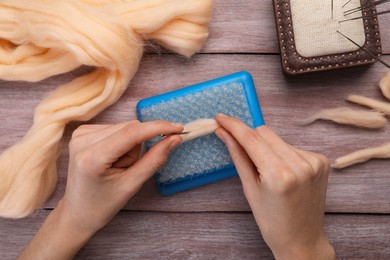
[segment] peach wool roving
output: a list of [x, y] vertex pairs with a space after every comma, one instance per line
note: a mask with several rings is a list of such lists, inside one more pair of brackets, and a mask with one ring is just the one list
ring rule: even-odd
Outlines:
[[56, 184], [56, 162], [59, 152], [59, 143], [67, 123], [74, 120], [81, 121], [89, 120], [119, 99], [124, 92], [137, 70], [143, 53], [144, 41], [151, 40], [170, 50], [188, 57], [200, 50], [208, 34], [207, 26], [210, 20], [213, 4], [213, 0], [67, 0], [63, 1], [47, 0], [1, 0], [0, 5], [0, 80], [37, 82], [46, 78], [71, 71], [83, 65], [95, 67], [94, 71], [59, 87], [39, 104], [35, 111], [33, 124], [22, 140], [1, 154], [0, 159], [0, 217], [19, 218], [27, 216], [44, 203], [51, 196]]

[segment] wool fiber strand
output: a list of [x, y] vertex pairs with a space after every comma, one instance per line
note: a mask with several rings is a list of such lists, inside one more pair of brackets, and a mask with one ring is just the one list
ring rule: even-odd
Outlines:
[[379, 86], [381, 90], [383, 95], [388, 99], [390, 100], [390, 72], [388, 72], [381, 80], [379, 83]]
[[390, 143], [386, 144], [378, 147], [368, 148], [356, 151], [344, 156], [339, 158], [335, 160], [334, 164], [332, 166], [333, 168], [337, 168], [339, 169], [351, 166], [355, 164], [361, 163], [375, 158], [379, 159], [383, 159], [390, 158]]
[[184, 128], [183, 132], [186, 133], [182, 135], [183, 141], [184, 142], [190, 141], [190, 140], [204, 136], [213, 133], [219, 126], [215, 119], [197, 119], [197, 120], [187, 123], [184, 127]]
[[382, 102], [374, 99], [362, 96], [356, 95], [350, 95], [345, 99], [353, 103], [368, 107], [375, 110], [380, 111], [384, 113], [389, 116], [390, 116], [390, 103], [386, 102]]
[[314, 114], [308, 118], [300, 122], [301, 124], [306, 125], [310, 124], [318, 120], [327, 120], [332, 121], [339, 124], [351, 125], [359, 127], [366, 128], [374, 129], [383, 127], [387, 124], [387, 120], [381, 112], [373, 111], [368, 111], [352, 109], [345, 107], [339, 107], [341, 108], [328, 109], [322, 110]]

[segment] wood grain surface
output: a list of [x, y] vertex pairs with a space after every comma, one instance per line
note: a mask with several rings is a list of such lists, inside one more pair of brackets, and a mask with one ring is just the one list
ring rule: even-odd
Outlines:
[[[140, 99], [242, 70], [248, 70], [253, 76], [266, 124], [288, 142], [301, 148], [325, 154], [332, 161], [340, 156], [358, 149], [389, 142], [390, 125], [378, 130], [366, 130], [337, 125], [327, 122], [318, 122], [304, 128], [298, 122], [320, 109], [344, 106], [360, 108], [343, 100], [348, 94], [359, 94], [385, 101], [376, 84], [388, 70], [380, 64], [291, 78], [282, 75], [275, 30], [272, 1], [249, 0], [244, 2], [229, 0], [217, 0], [210, 29], [210, 37], [201, 54], [188, 59], [153, 48], [154, 53], [147, 52], [137, 74], [120, 100], [88, 123], [111, 124], [136, 118], [135, 106]], [[126, 205], [123, 211], [78, 254], [78, 259], [160, 259], [272, 259], [272, 254], [262, 240], [251, 215], [238, 178], [227, 180], [167, 197], [159, 195], [152, 180], [146, 183], [142, 190]], [[328, 237], [335, 247], [340, 259], [390, 259], [390, 227], [390, 160], [373, 160], [368, 163], [351, 167], [344, 170], [331, 170], [326, 205], [326, 226]], [[0, 153], [22, 138], [31, 125], [34, 109], [42, 99], [58, 86], [92, 70], [84, 67], [73, 72], [36, 83], [0, 81]], [[49, 211], [40, 209], [35, 216], [21, 220], [0, 220], [0, 259], [13, 259], [37, 230]], [[81, 124], [76, 122], [68, 125], [64, 136], [62, 153], [58, 161], [58, 172], [59, 178], [56, 191], [45, 207], [49, 209], [54, 208], [65, 190], [68, 159], [68, 144], [72, 131]], [[390, 31], [385, 28], [390, 25], [390, 16], [383, 15], [379, 19], [384, 53], [390, 54]], [[390, 64], [390, 55], [385, 55], [383, 59]], [[372, 212], [379, 215], [367, 215]]]
[[[390, 130], [388, 126], [380, 130], [364, 130], [322, 122], [305, 127], [299, 126], [299, 120], [307, 117], [317, 110], [341, 106], [358, 107], [345, 103], [344, 98], [350, 94], [358, 94], [384, 100], [376, 84], [387, 70], [378, 63], [372, 66], [292, 78], [285, 77], [280, 71], [279, 57], [275, 55], [237, 55], [207, 54], [197, 55], [191, 61], [174, 55], [146, 55], [139, 72], [122, 98], [114, 105], [94, 119], [91, 123], [114, 123], [136, 118], [135, 107], [137, 102], [143, 98], [241, 70], [248, 70], [253, 76], [266, 123], [288, 142], [301, 148], [323, 153], [333, 160], [339, 156], [361, 148], [379, 145], [388, 141]], [[369, 163], [331, 172], [329, 186], [326, 211], [332, 212], [390, 213], [390, 194], [387, 189], [390, 185], [389, 160], [374, 160]], [[163, 197], [158, 194], [151, 180], [126, 208], [135, 210], [182, 211], [247, 211], [248, 207], [242, 194], [239, 179], [232, 179], [168, 197]], [[75, 73], [52, 78], [40, 83], [30, 84], [18, 82], [1, 82], [3, 86], [0, 96], [1, 112], [0, 116], [4, 122], [0, 126], [0, 151], [20, 139], [31, 124], [33, 109], [40, 100], [60, 83], [74, 78]], [[79, 124], [72, 124], [66, 130], [63, 153], [59, 160], [59, 177], [58, 186], [53, 198], [46, 206], [54, 207], [63, 193], [66, 181], [67, 157], [67, 146], [72, 130]], [[209, 198], [218, 196], [218, 204]], [[75, 75], [82, 73], [87, 69], [80, 69]]]
[[[252, 215], [247, 213], [163, 213], [133, 212], [125, 211], [118, 214], [107, 226], [97, 233], [87, 245], [77, 255], [76, 259], [273, 259], [271, 251], [263, 240]], [[389, 245], [390, 241], [389, 225], [390, 221], [390, 216], [380, 215], [336, 215], [332, 214], [325, 217], [325, 228], [327, 236], [334, 247], [339, 259], [390, 259]], [[49, 211], [40, 211], [37, 215], [19, 221], [4, 220], [0, 221], [0, 253], [1, 259], [14, 259], [32, 237], [46, 217]]]

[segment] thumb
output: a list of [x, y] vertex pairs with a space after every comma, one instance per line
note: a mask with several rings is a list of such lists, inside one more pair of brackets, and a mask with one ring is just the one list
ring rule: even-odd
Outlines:
[[146, 154], [128, 169], [126, 173], [129, 179], [128, 182], [129, 184], [134, 185], [135, 184], [141, 186], [163, 166], [168, 158], [170, 153], [182, 142], [182, 137], [178, 135], [174, 135], [164, 139], [158, 143], [153, 146]]

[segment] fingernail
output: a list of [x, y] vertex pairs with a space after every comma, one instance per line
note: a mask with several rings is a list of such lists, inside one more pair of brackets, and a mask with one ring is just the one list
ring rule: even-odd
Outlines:
[[169, 146], [169, 148], [171, 151], [176, 148], [180, 143], [181, 145], [182, 140], [183, 140], [181, 136], [177, 135], [170, 137], [171, 138]]
[[221, 130], [219, 129], [218, 128], [215, 132], [215, 133], [220, 140], [221, 138], [221, 141], [225, 142], [225, 138]]
[[171, 123], [174, 127], [178, 128], [182, 128], [185, 126], [183, 124], [179, 123]]
[[228, 116], [222, 113], [219, 113], [215, 116], [218, 118], [219, 118], [223, 119], [228, 117]]

